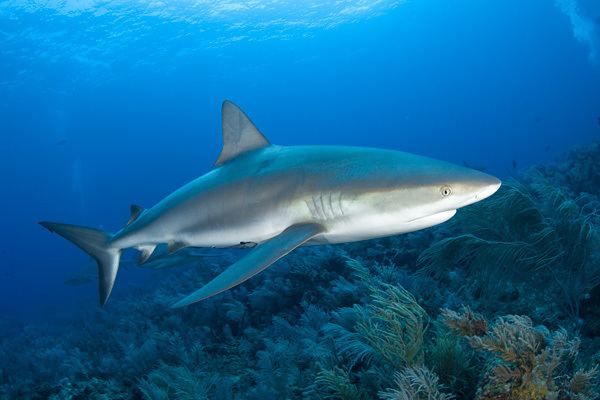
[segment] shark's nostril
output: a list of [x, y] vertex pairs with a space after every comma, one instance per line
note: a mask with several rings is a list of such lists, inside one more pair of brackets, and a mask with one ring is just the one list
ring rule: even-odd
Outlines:
[[475, 195], [475, 199], [477, 199], [481, 200], [486, 198], [490, 196], [496, 192], [499, 188], [501, 184], [499, 180], [494, 178], [493, 182], [487, 185], [482, 189]]

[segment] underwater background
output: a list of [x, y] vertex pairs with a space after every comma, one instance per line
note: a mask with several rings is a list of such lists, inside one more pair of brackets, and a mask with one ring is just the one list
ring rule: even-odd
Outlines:
[[[595, 0], [407, 0], [307, 1], [275, 0], [152, 0], [0, 0], [0, 207], [3, 240], [0, 249], [0, 398], [5, 399], [536, 399], [597, 399], [600, 390], [600, 3]], [[503, 179], [503, 186], [492, 198], [463, 209], [447, 224], [405, 235], [351, 244], [301, 248], [246, 283], [206, 301], [178, 310], [167, 309], [174, 300], [198, 288], [242, 255], [245, 250], [206, 250], [138, 268], [135, 251], [127, 253], [108, 305], [99, 308], [95, 264], [76, 247], [38, 227], [37, 220], [51, 219], [117, 231], [128, 221], [130, 203], [149, 207], [180, 186], [211, 169], [221, 148], [220, 105], [227, 98], [239, 104], [271, 142], [282, 145], [323, 144], [381, 147], [411, 152], [484, 170]]]

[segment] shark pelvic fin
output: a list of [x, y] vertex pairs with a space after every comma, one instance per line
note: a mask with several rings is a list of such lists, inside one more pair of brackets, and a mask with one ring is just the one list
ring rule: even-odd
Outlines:
[[316, 224], [298, 224], [288, 228], [278, 235], [259, 245], [255, 248], [243, 258], [233, 264], [203, 287], [174, 304], [171, 308], [177, 308], [208, 298], [238, 285], [267, 268], [278, 260], [283, 257], [315, 236], [323, 232], [323, 226]]
[[130, 217], [126, 225], [129, 225], [137, 219], [144, 211], [144, 209], [140, 206], [133, 204], [130, 207]]
[[140, 265], [143, 264], [149, 260], [153, 254], [157, 246], [154, 244], [150, 244], [148, 245], [142, 245], [136, 246], [136, 250], [140, 251], [139, 259], [138, 261]]
[[100, 305], [104, 306], [108, 299], [113, 287], [118, 269], [121, 253], [121, 249], [109, 246], [112, 235], [97, 229], [73, 225], [43, 221], [39, 224], [51, 232], [56, 233], [73, 243], [94, 258], [98, 265], [99, 278]]
[[222, 106], [222, 132], [223, 146], [220, 154], [215, 164], [218, 166], [240, 155], [253, 150], [269, 146], [270, 144], [268, 141], [239, 107], [226, 99]]

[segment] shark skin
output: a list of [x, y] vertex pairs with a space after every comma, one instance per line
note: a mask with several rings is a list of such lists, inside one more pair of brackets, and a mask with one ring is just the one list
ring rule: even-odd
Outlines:
[[167, 244], [171, 253], [187, 247], [227, 248], [232, 247], [254, 247], [249, 253], [203, 287], [173, 305], [179, 307], [205, 299], [239, 284], [268, 267], [299, 246], [357, 241], [410, 232], [440, 224], [453, 217], [457, 209], [485, 199], [497, 191], [501, 183], [497, 178], [473, 169], [404, 152], [382, 149], [338, 146], [272, 146], [243, 112], [231, 102], [225, 100], [222, 110], [223, 148], [214, 169], [177, 190], [148, 210], [132, 205], [132, 217], [127, 225], [114, 235], [91, 228], [48, 222], [39, 224], [71, 241], [95, 258], [99, 267], [101, 305], [105, 304], [112, 289], [122, 249], [134, 247], [142, 252], [141, 261], [147, 260], [158, 245]]

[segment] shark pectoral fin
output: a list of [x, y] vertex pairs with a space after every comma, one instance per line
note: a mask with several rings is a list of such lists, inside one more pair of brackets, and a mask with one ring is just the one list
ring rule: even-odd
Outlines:
[[218, 166], [244, 153], [260, 148], [266, 147], [270, 145], [268, 141], [238, 106], [229, 101], [224, 101], [222, 107], [222, 133], [223, 145], [222, 150], [215, 164]]
[[172, 308], [177, 308], [208, 298], [242, 283], [267, 268], [275, 262], [323, 231], [323, 226], [316, 224], [300, 224], [289, 227], [280, 234], [257, 246], [243, 258], [233, 264], [215, 278], [200, 289], [184, 298], [173, 305]]

